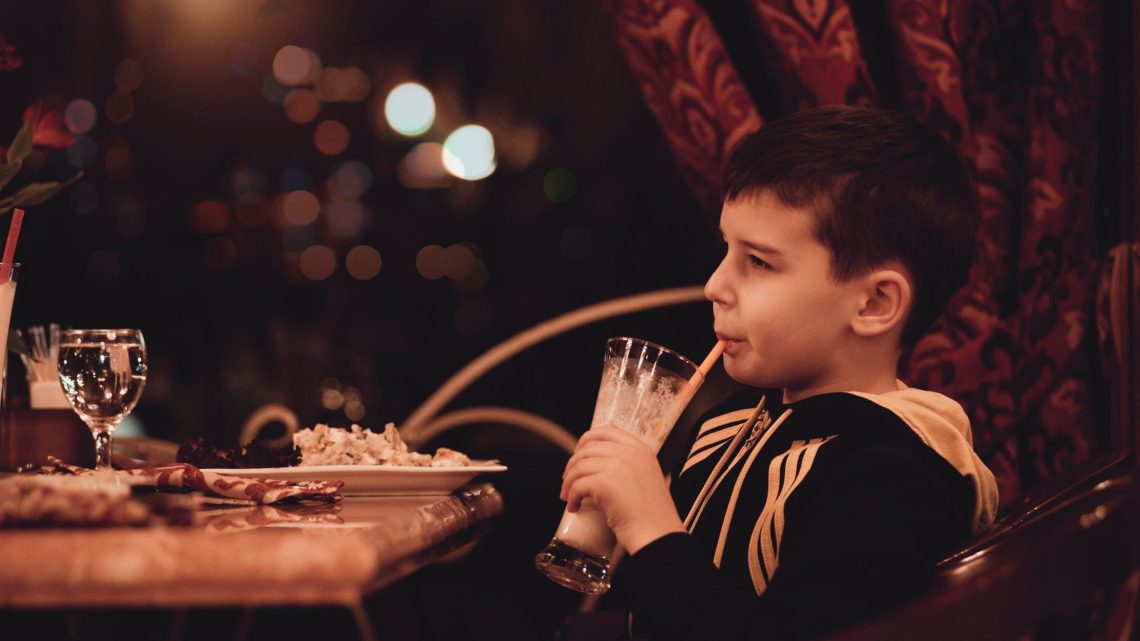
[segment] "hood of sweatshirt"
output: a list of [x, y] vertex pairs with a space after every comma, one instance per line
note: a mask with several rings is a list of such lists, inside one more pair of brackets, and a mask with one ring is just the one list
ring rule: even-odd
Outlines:
[[994, 475], [975, 453], [972, 443], [972, 432], [968, 418], [958, 402], [939, 393], [912, 388], [899, 381], [899, 389], [882, 394], [851, 393], [871, 401], [887, 409], [899, 417], [922, 439], [924, 443], [948, 462], [972, 483], [976, 495], [973, 530], [975, 534], [987, 529], [993, 522], [998, 508], [998, 492]]

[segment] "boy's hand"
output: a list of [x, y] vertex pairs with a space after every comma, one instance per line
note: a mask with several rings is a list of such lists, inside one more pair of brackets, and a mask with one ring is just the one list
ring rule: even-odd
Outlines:
[[613, 426], [591, 428], [581, 438], [565, 469], [560, 497], [567, 502], [570, 511], [576, 511], [584, 498], [590, 497], [605, 514], [607, 522], [620, 542], [631, 555], [647, 544], [668, 533], [686, 531], [677, 513], [656, 457], [649, 447], [635, 436]]

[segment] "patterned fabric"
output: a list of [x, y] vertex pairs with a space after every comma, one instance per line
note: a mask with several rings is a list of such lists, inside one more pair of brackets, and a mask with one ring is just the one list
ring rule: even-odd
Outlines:
[[[177, 463], [163, 466], [114, 471], [115, 475], [123, 478], [128, 485], [152, 486], [161, 489], [188, 489], [203, 492], [213, 496], [249, 501], [260, 504], [270, 504], [292, 499], [296, 500], [311, 499], [327, 501], [338, 501], [342, 498], [339, 491], [344, 481], [306, 481], [296, 482], [277, 479], [257, 479], [205, 471], [186, 463]], [[93, 470], [67, 464], [52, 457], [47, 458], [54, 466], [53, 473], [80, 475], [90, 475], [99, 473]]]
[[751, 0], [750, 5], [771, 59], [770, 70], [783, 87], [784, 111], [794, 111], [802, 108], [830, 104], [871, 104], [876, 102], [876, 91], [863, 60], [855, 27], [847, 2], [840, 0], [829, 2], [779, 2], [771, 0]]
[[650, 109], [660, 123], [686, 182], [706, 211], [719, 210], [720, 171], [723, 160], [738, 141], [761, 125], [761, 119], [707, 14], [692, 0], [605, 0], [603, 4], [611, 16], [619, 44]]
[[[937, 324], [903, 359], [902, 375], [909, 383], [949, 395], [963, 404], [974, 426], [974, 445], [997, 476], [1002, 501], [1014, 501], [1025, 488], [1060, 473], [1108, 445], [1097, 441], [1090, 388], [1093, 373], [1087, 338], [1093, 329], [1092, 309], [1098, 263], [1093, 207], [1100, 72], [1101, 2], [1061, 0], [890, 0], [886, 6], [903, 109], [954, 144], [975, 171], [977, 193], [983, 216], [980, 260]], [[707, 14], [690, 0], [605, 0], [620, 46], [650, 107], [670, 143], [684, 177], [710, 216], [719, 211], [719, 170], [734, 142], [763, 123]], [[748, 0], [769, 70], [779, 82], [785, 112], [819, 104], [877, 101], [848, 2], [841, 0]]]

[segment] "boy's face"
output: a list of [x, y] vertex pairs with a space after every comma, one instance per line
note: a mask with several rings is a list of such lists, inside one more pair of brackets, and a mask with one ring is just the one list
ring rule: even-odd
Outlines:
[[794, 400], [827, 390], [834, 381], [845, 342], [851, 335], [850, 319], [859, 306], [856, 284], [837, 282], [831, 276], [831, 252], [814, 236], [815, 220], [810, 211], [786, 206], [766, 190], [723, 204], [720, 225], [727, 247], [726, 255], [705, 286], [705, 297], [713, 302], [715, 332], [726, 344], [724, 361], [727, 372], [738, 381], [755, 386], [784, 389], [787, 399]]

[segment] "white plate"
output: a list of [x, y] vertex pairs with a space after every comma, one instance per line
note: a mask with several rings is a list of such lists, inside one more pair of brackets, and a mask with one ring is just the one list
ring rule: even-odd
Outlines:
[[446, 495], [480, 474], [504, 472], [508, 467], [495, 463], [478, 463], [470, 466], [460, 467], [433, 467], [362, 465], [309, 466], [235, 469], [211, 469], [203, 470], [220, 474], [253, 478], [276, 479], [292, 481], [345, 481], [341, 491], [342, 495], [369, 496], [413, 496]]

